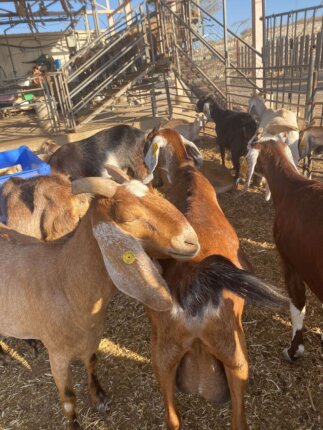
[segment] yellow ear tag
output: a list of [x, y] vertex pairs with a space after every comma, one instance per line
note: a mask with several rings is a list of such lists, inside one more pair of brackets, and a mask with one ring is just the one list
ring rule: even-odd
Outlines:
[[136, 257], [133, 251], [127, 251], [123, 254], [122, 258], [124, 262], [124, 263], [129, 264], [129, 265], [134, 263], [136, 259]]
[[155, 143], [151, 146], [153, 146], [152, 156], [155, 157], [156, 157], [156, 154], [158, 150], [158, 145], [159, 144]]

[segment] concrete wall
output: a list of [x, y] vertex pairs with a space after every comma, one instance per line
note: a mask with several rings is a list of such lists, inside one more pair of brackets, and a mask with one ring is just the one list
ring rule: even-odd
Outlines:
[[[53, 33], [23, 34], [14, 35], [8, 34], [7, 39], [4, 35], [0, 35], [0, 79], [8, 78], [9, 79], [15, 77], [7, 45], [7, 40], [10, 48], [15, 71], [18, 78], [25, 77], [31, 75], [32, 67], [36, 64], [27, 62], [36, 60], [42, 54], [50, 55], [57, 59], [61, 59], [64, 64], [69, 58], [69, 50], [67, 46], [65, 34], [61, 32]], [[75, 31], [75, 38], [78, 50], [87, 43], [87, 33], [84, 31]]]

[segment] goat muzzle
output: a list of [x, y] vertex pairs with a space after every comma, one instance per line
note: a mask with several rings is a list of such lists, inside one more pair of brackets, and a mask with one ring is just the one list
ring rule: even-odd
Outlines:
[[172, 248], [169, 250], [169, 254], [176, 259], [189, 259], [195, 256], [199, 252], [200, 248], [198, 238], [195, 232], [192, 227], [186, 227], [180, 235], [176, 236], [171, 239], [171, 244]]

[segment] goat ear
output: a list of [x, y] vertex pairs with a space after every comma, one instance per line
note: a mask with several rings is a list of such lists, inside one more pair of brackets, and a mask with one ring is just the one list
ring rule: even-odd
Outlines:
[[[152, 177], [152, 175], [157, 166], [160, 152], [160, 148], [165, 146], [167, 145], [167, 141], [161, 136], [157, 135], [153, 139], [146, 154], [145, 159], [144, 161], [148, 171], [148, 177]], [[145, 178], [144, 183], [146, 183], [147, 178]]]
[[197, 146], [192, 142], [188, 140], [184, 137], [181, 135], [180, 134], [183, 144], [185, 145], [185, 149], [187, 153], [187, 155], [193, 159], [195, 163], [197, 168], [201, 168], [203, 163], [203, 160], [202, 155]]
[[145, 252], [140, 243], [132, 236], [124, 231], [114, 223], [101, 222], [93, 227], [93, 232], [101, 251], [106, 269], [111, 279], [116, 287], [125, 294], [138, 300], [150, 308], [157, 311], [165, 311], [170, 309], [172, 305], [172, 300], [165, 281], [160, 274], [152, 261]]

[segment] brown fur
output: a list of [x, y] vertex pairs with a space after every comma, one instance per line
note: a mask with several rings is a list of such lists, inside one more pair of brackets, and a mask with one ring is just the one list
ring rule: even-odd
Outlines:
[[[262, 164], [264, 173], [269, 185], [272, 195], [275, 209], [274, 232], [274, 237], [277, 248], [282, 259], [285, 275], [285, 280], [289, 294], [294, 305], [300, 312], [305, 305], [305, 283], [322, 302], [323, 300], [323, 183], [307, 179], [296, 172], [287, 159], [284, 150], [283, 142], [267, 141], [256, 146], [260, 151], [259, 159]], [[290, 359], [295, 359], [294, 355], [297, 348], [294, 344], [288, 352]], [[302, 336], [297, 332], [298, 345], [303, 344]]]
[[25, 180], [18, 178], [11, 178], [4, 184], [0, 192], [0, 215], [6, 219], [7, 226], [21, 233], [43, 240], [54, 240], [65, 235], [74, 229], [88, 209], [89, 201], [89, 196], [83, 194], [79, 196], [71, 194], [71, 183], [64, 175], [55, 175], [51, 176], [41, 176]]
[[[188, 392], [200, 394], [211, 401], [220, 402], [227, 400], [228, 385], [230, 389], [232, 402], [232, 428], [236, 430], [246, 429], [247, 425], [244, 413], [243, 397], [248, 376], [248, 362], [246, 346], [241, 320], [244, 300], [229, 292], [223, 291], [224, 301], [218, 312], [205, 312], [202, 320], [193, 322], [183, 316], [175, 317], [170, 312], [158, 313], [147, 310], [152, 324], [152, 358], [154, 369], [164, 397], [167, 428], [173, 430], [180, 429], [180, 420], [174, 404], [174, 387], [176, 376], [179, 387]], [[178, 294], [177, 288], [186, 288], [185, 278], [195, 266], [206, 257], [215, 254], [223, 255], [239, 267], [249, 268], [241, 252], [238, 236], [224, 215], [217, 201], [213, 187], [203, 175], [194, 168], [187, 158], [184, 147], [175, 131], [161, 130], [159, 133], [166, 137], [173, 148], [179, 168], [174, 173], [175, 178], [173, 187], [169, 189], [168, 197], [185, 215], [192, 224], [198, 236], [201, 247], [200, 253], [189, 263], [168, 262], [164, 267], [164, 275], [172, 294]]]
[[[143, 247], [138, 256], [138, 267], [141, 258], [145, 258], [144, 248], [153, 257], [170, 256], [172, 251], [186, 253], [193, 248], [192, 241], [195, 237], [195, 253], [197, 249], [196, 235], [183, 215], [166, 200], [154, 193], [150, 192], [140, 198], [130, 193], [126, 187], [114, 187], [115, 194], [111, 199], [97, 197], [92, 202], [90, 208], [73, 235], [68, 239], [46, 243], [37, 240], [3, 228], [0, 233], [1, 250], [0, 257], [0, 333], [7, 336], [40, 339], [48, 350], [52, 373], [59, 392], [65, 415], [68, 421], [68, 429], [73, 430], [79, 428], [76, 418], [75, 407], [76, 400], [73, 392], [70, 371], [70, 362], [75, 359], [81, 359], [87, 368], [89, 389], [92, 403], [101, 410], [105, 410], [107, 398], [96, 377], [95, 356], [104, 328], [107, 304], [115, 289], [123, 285], [133, 298], [144, 291], [146, 304], [153, 300], [158, 307], [170, 307], [171, 299], [167, 290], [161, 283], [154, 290], [148, 278], [142, 278], [137, 269], [137, 262], [129, 265], [123, 263], [121, 257], [124, 250], [131, 250], [133, 245], [138, 248], [137, 238]], [[110, 243], [113, 251], [107, 252], [104, 247], [106, 240], [110, 240], [112, 234], [95, 236], [94, 231], [99, 225], [109, 227], [118, 240]], [[161, 282], [162, 279], [147, 256], [151, 275]], [[113, 282], [111, 277], [115, 269], [123, 273]], [[105, 264], [109, 260], [113, 270]], [[126, 282], [129, 277], [133, 282]]]

